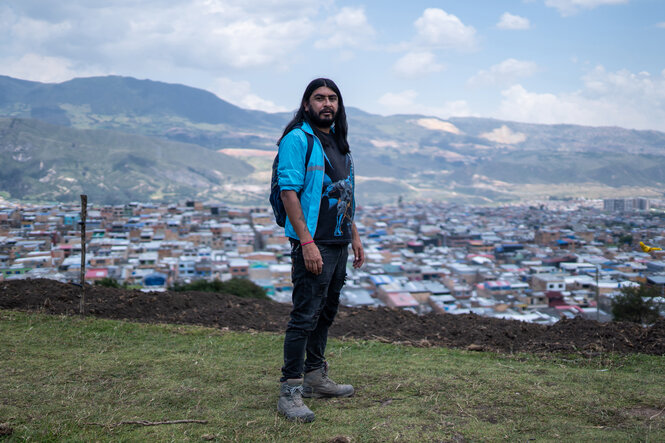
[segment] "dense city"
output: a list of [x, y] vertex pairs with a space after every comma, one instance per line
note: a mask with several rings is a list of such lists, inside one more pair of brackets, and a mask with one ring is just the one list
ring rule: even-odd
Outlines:
[[[602, 321], [611, 320], [612, 300], [625, 288], [642, 284], [655, 287], [662, 293], [665, 287], [665, 253], [658, 248], [665, 246], [665, 214], [647, 199], [615, 199], [611, 200], [550, 200], [535, 203], [497, 207], [466, 206], [431, 202], [401, 202], [397, 206], [358, 206], [356, 218], [367, 256], [365, 265], [357, 271], [349, 264], [341, 302], [348, 306], [386, 306], [422, 314], [430, 312], [465, 313], [551, 325], [562, 318], [580, 316]], [[85, 251], [84, 276], [87, 283], [112, 281], [145, 291], [164, 291], [174, 285], [199, 280], [248, 279], [265, 289], [270, 299], [290, 304], [291, 290], [290, 245], [268, 208], [243, 208], [189, 201], [180, 205], [140, 203], [102, 206], [90, 205], [83, 225], [80, 204], [40, 205], [4, 203], [0, 209], [0, 280], [43, 278], [75, 283], [81, 279], [82, 255]], [[84, 224], [86, 245], [82, 252], [81, 233]]]

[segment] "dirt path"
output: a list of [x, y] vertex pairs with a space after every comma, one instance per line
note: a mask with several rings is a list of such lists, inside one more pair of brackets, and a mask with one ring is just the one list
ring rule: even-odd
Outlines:
[[[330, 332], [332, 337], [342, 337], [379, 340], [387, 342], [407, 343], [417, 346], [434, 346], [503, 352], [561, 353], [579, 353], [593, 355], [610, 352], [623, 354], [638, 353], [665, 355], [665, 318], [648, 329], [631, 323], [600, 323], [583, 319], [563, 320], [551, 326], [536, 325], [517, 321], [486, 318], [472, 315], [431, 314], [420, 316], [404, 311], [385, 308], [342, 308]], [[252, 330], [282, 332], [288, 320], [289, 306], [268, 300], [243, 299], [231, 295], [194, 292], [148, 293], [86, 285], [86, 313], [97, 317], [147, 322], [162, 322], [224, 327], [234, 330]], [[78, 314], [80, 287], [55, 281], [39, 279], [0, 282], [0, 309], [39, 311], [51, 314]]]

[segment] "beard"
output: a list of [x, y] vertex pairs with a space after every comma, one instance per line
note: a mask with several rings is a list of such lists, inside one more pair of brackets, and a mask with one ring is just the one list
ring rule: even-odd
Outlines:
[[307, 115], [310, 120], [316, 127], [321, 128], [327, 128], [332, 126], [335, 120], [336, 115], [335, 111], [331, 113], [333, 114], [329, 117], [322, 117], [314, 112], [312, 108], [308, 109], [310, 110], [306, 110]]

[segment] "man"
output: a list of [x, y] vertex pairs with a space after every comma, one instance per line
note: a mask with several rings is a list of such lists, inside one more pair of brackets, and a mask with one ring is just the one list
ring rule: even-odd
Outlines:
[[[293, 305], [284, 340], [284, 355], [278, 411], [289, 419], [307, 422], [314, 420], [314, 413], [302, 402], [302, 397], [348, 397], [354, 394], [353, 386], [337, 384], [328, 377], [328, 368], [325, 358], [328, 330], [338, 310], [339, 298], [345, 279], [349, 243], [354, 253], [353, 267], [360, 268], [364, 261], [364, 250], [353, 219], [355, 206], [353, 164], [347, 139], [347, 126], [345, 109], [340, 91], [332, 80], [320, 78], [312, 81], [305, 90], [299, 109], [279, 140], [279, 156], [278, 177], [282, 200], [287, 216], [285, 232], [291, 243], [293, 292], [292, 299]], [[308, 144], [313, 147], [306, 165]]]

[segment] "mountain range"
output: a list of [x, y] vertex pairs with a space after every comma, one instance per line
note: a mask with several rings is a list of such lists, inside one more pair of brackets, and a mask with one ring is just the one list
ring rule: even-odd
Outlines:
[[[271, 163], [276, 151], [275, 143], [293, 113], [269, 113], [239, 108], [206, 91], [186, 86], [117, 76], [82, 78], [52, 85], [0, 76], [0, 192], [7, 198], [42, 201], [76, 201], [80, 193], [87, 193], [91, 202], [112, 203], [190, 199], [230, 202], [236, 204], [266, 204]], [[598, 198], [639, 196], [662, 199], [665, 180], [665, 133], [609, 127], [589, 127], [574, 125], [540, 125], [471, 117], [443, 119], [420, 115], [377, 116], [347, 106], [350, 144], [356, 165], [358, 200], [369, 203], [395, 201], [399, 198], [445, 200], [473, 203], [502, 203], [528, 199], [578, 197]]]

